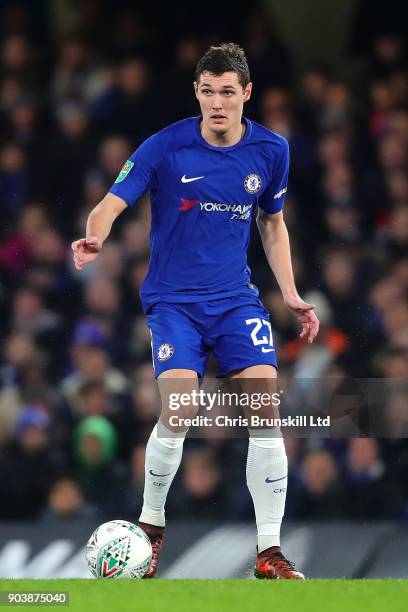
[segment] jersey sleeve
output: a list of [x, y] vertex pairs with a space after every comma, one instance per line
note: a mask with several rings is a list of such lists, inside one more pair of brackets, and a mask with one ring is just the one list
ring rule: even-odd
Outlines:
[[281, 145], [276, 155], [270, 183], [262, 194], [258, 199], [258, 204], [266, 213], [276, 213], [282, 210], [287, 189], [287, 185], [290, 161], [289, 146], [287, 140], [283, 138], [281, 140]]
[[160, 146], [160, 141], [158, 134], [154, 134], [140, 145], [139, 147], [124, 164], [115, 181], [109, 191], [124, 200], [129, 206], [133, 207], [140, 197], [146, 192], [154, 187], [156, 178], [156, 170], [161, 160], [163, 153], [163, 147]]

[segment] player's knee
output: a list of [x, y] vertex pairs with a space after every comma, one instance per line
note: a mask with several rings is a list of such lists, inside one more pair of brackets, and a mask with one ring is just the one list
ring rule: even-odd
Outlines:
[[153, 431], [153, 434], [158, 441], [163, 445], [169, 448], [177, 448], [183, 445], [183, 444], [187, 431], [177, 430], [175, 428], [171, 429], [160, 420], [159, 420]]
[[272, 448], [279, 449], [277, 448], [285, 449], [284, 442], [280, 428], [276, 427], [275, 428], [265, 429], [249, 429], [249, 435], [250, 443], [256, 446], [263, 448]]

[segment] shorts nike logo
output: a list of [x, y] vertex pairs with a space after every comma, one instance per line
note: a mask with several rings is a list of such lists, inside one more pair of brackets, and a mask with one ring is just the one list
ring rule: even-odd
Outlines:
[[149, 474], [153, 475], [151, 476], [160, 477], [164, 477], [168, 476], [173, 472], [171, 472], [167, 474], [156, 474], [151, 470], [149, 470]]
[[261, 349], [263, 353], [266, 353], [274, 351], [276, 349], [271, 348], [273, 349], [269, 349], [262, 347], [262, 349]]
[[191, 178], [187, 178], [186, 175], [183, 175], [182, 179], [181, 177], [181, 182], [184, 183], [189, 183], [194, 181], [199, 180], [204, 178], [204, 176], [193, 177]]
[[277, 482], [283, 480], [287, 478], [287, 476], [282, 477], [277, 479], [272, 480], [267, 477], [265, 480], [266, 483], [272, 483]]

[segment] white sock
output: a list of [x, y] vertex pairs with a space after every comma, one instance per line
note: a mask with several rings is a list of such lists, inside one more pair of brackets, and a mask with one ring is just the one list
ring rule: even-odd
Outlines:
[[160, 421], [154, 428], [151, 434], [146, 447], [145, 470], [144, 499], [143, 507], [139, 520], [141, 522], [163, 527], [165, 526], [165, 512], [164, 508], [168, 492], [181, 461], [185, 436], [185, 433], [181, 436], [169, 430]]
[[283, 438], [279, 437], [267, 437], [272, 431], [250, 430], [247, 464], [247, 484], [253, 500], [256, 519], [258, 538], [258, 553], [272, 546], [280, 546], [280, 530], [284, 512], [286, 496], [288, 463]]

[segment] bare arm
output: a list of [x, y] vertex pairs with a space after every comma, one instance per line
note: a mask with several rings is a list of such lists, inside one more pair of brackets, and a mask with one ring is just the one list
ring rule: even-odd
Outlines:
[[95, 236], [103, 243], [109, 235], [112, 225], [116, 218], [128, 207], [125, 201], [112, 193], [107, 193], [103, 199], [94, 207], [88, 217], [86, 228], [86, 237]]
[[257, 224], [261, 237], [265, 253], [269, 264], [276, 278], [280, 288], [286, 305], [295, 315], [302, 324], [302, 331], [300, 335], [302, 338], [306, 336], [309, 342], [313, 341], [318, 332], [319, 326], [319, 322], [314, 311], [314, 305], [308, 304], [301, 299], [296, 288], [292, 267], [288, 231], [281, 212], [269, 214], [258, 208]]
[[298, 296], [294, 279], [291, 261], [290, 248], [288, 232], [284, 221], [282, 211], [271, 215], [258, 208], [257, 224], [261, 237], [265, 253], [269, 264], [276, 278], [284, 298], [289, 295]]
[[82, 270], [83, 266], [93, 261], [97, 256], [102, 248], [104, 242], [109, 235], [112, 225], [115, 220], [127, 207], [126, 201], [111, 193], [107, 193], [105, 197], [94, 207], [88, 217], [86, 228], [86, 237], [72, 243], [72, 247], [75, 266], [78, 270]]

